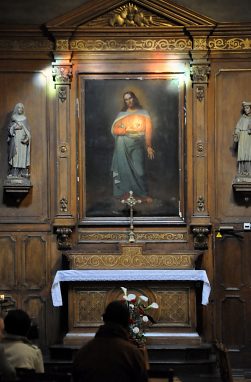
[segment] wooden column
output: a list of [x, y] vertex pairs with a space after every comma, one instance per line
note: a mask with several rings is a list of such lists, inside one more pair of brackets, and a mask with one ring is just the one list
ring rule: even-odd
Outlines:
[[193, 49], [191, 53], [192, 59], [190, 63], [191, 76], [193, 84], [193, 191], [193, 212], [191, 220], [191, 229], [194, 236], [194, 247], [197, 249], [208, 249], [207, 237], [210, 232], [210, 218], [208, 210], [208, 154], [208, 139], [207, 135], [208, 131], [207, 120], [207, 92], [208, 80], [210, 72], [210, 63], [208, 59], [207, 37], [203, 36], [196, 36], [193, 40]]
[[67, 50], [68, 46], [68, 40], [57, 40], [56, 45], [57, 50], [54, 52], [53, 73], [53, 78], [55, 83], [56, 93], [56, 140], [57, 144], [56, 153], [56, 172], [55, 176], [56, 186], [56, 202], [54, 223], [55, 231], [57, 235], [59, 249], [67, 249], [71, 248], [71, 235], [75, 221], [72, 202], [72, 185], [71, 181], [72, 177], [71, 168], [71, 139], [70, 116], [70, 87], [72, 76], [71, 52]]

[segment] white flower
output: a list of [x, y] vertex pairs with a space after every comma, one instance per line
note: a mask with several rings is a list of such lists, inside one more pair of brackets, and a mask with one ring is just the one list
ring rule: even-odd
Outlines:
[[127, 288], [123, 287], [121, 287], [122, 290], [125, 296], [127, 296]]
[[133, 304], [129, 304], [129, 306], [132, 310], [133, 309], [135, 308]]
[[139, 302], [141, 300], [145, 302], [149, 301], [148, 300], [148, 297], [144, 296], [145, 295], [140, 295], [139, 298]]
[[149, 305], [146, 309], [152, 309], [150, 308], [156, 309], [160, 308], [159, 307], [157, 303], [155, 302], [153, 302], [153, 303]]
[[136, 334], [138, 334], [140, 330], [139, 329], [138, 327], [134, 327], [133, 329], [133, 333]]
[[147, 316], [143, 316], [142, 318], [143, 322], [148, 322], [149, 320]]
[[130, 301], [135, 300], [136, 299], [136, 295], [134, 294], [130, 294], [127, 296], [127, 300]]

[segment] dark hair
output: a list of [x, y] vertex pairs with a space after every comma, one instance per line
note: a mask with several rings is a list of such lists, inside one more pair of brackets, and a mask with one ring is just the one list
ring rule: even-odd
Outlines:
[[[125, 95], [128, 94], [132, 97], [134, 101], [134, 105], [136, 109], [143, 109], [143, 108], [134, 92], [130, 91], [126, 91], [123, 95], [123, 101]], [[121, 110], [122, 111], [126, 111], [128, 108], [125, 102], [125, 100], [124, 103], [124, 104]]]
[[103, 315], [103, 319], [105, 323], [110, 322], [119, 324], [126, 328], [128, 328], [130, 315], [129, 310], [126, 303], [125, 302], [117, 301], [113, 301], [107, 306]]
[[5, 331], [9, 334], [24, 336], [26, 336], [30, 328], [31, 322], [31, 320], [28, 314], [24, 311], [20, 309], [15, 309], [17, 310], [9, 310], [4, 320], [5, 327]]

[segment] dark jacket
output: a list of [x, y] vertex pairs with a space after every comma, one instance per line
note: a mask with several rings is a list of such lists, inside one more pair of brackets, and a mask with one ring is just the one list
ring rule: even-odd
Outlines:
[[81, 348], [74, 361], [73, 367], [74, 381], [79, 382], [147, 382], [147, 372], [143, 354], [135, 345], [129, 342], [128, 335], [125, 329], [121, 326], [116, 324], [109, 323], [100, 327], [96, 334], [95, 338]]

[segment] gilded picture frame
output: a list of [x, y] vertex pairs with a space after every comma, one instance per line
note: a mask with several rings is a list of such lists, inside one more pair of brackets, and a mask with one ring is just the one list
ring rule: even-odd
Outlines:
[[[79, 75], [79, 99], [80, 107], [79, 130], [79, 207], [80, 223], [92, 225], [123, 225], [127, 223], [129, 218], [129, 210], [127, 204], [120, 202], [129, 196], [129, 191], [133, 191], [133, 197], [142, 203], [136, 203], [133, 214], [135, 224], [179, 224], [185, 221], [184, 190], [185, 172], [184, 168], [185, 156], [184, 141], [185, 119], [185, 82], [182, 74], [124, 75], [84, 75]], [[149, 156], [147, 138], [141, 138], [145, 143], [144, 155], [140, 169], [135, 171], [143, 173], [146, 189], [145, 194], [140, 195], [139, 189], [130, 190], [133, 186], [128, 185], [128, 190], [121, 195], [116, 195], [114, 181], [117, 171], [114, 167], [114, 159], [116, 150], [116, 158], [121, 156], [121, 148], [115, 149], [117, 142], [117, 137], [114, 132], [114, 124], [119, 118], [121, 111], [125, 105], [124, 97], [127, 92], [134, 94], [139, 102], [141, 107], [146, 114], [151, 123], [151, 146], [153, 150], [151, 158]], [[127, 161], [129, 153], [125, 151], [123, 159]], [[126, 174], [126, 187], [129, 182], [130, 174]], [[134, 158], [128, 160], [135, 163], [138, 159], [137, 154]], [[122, 122], [119, 127], [124, 126]]]

